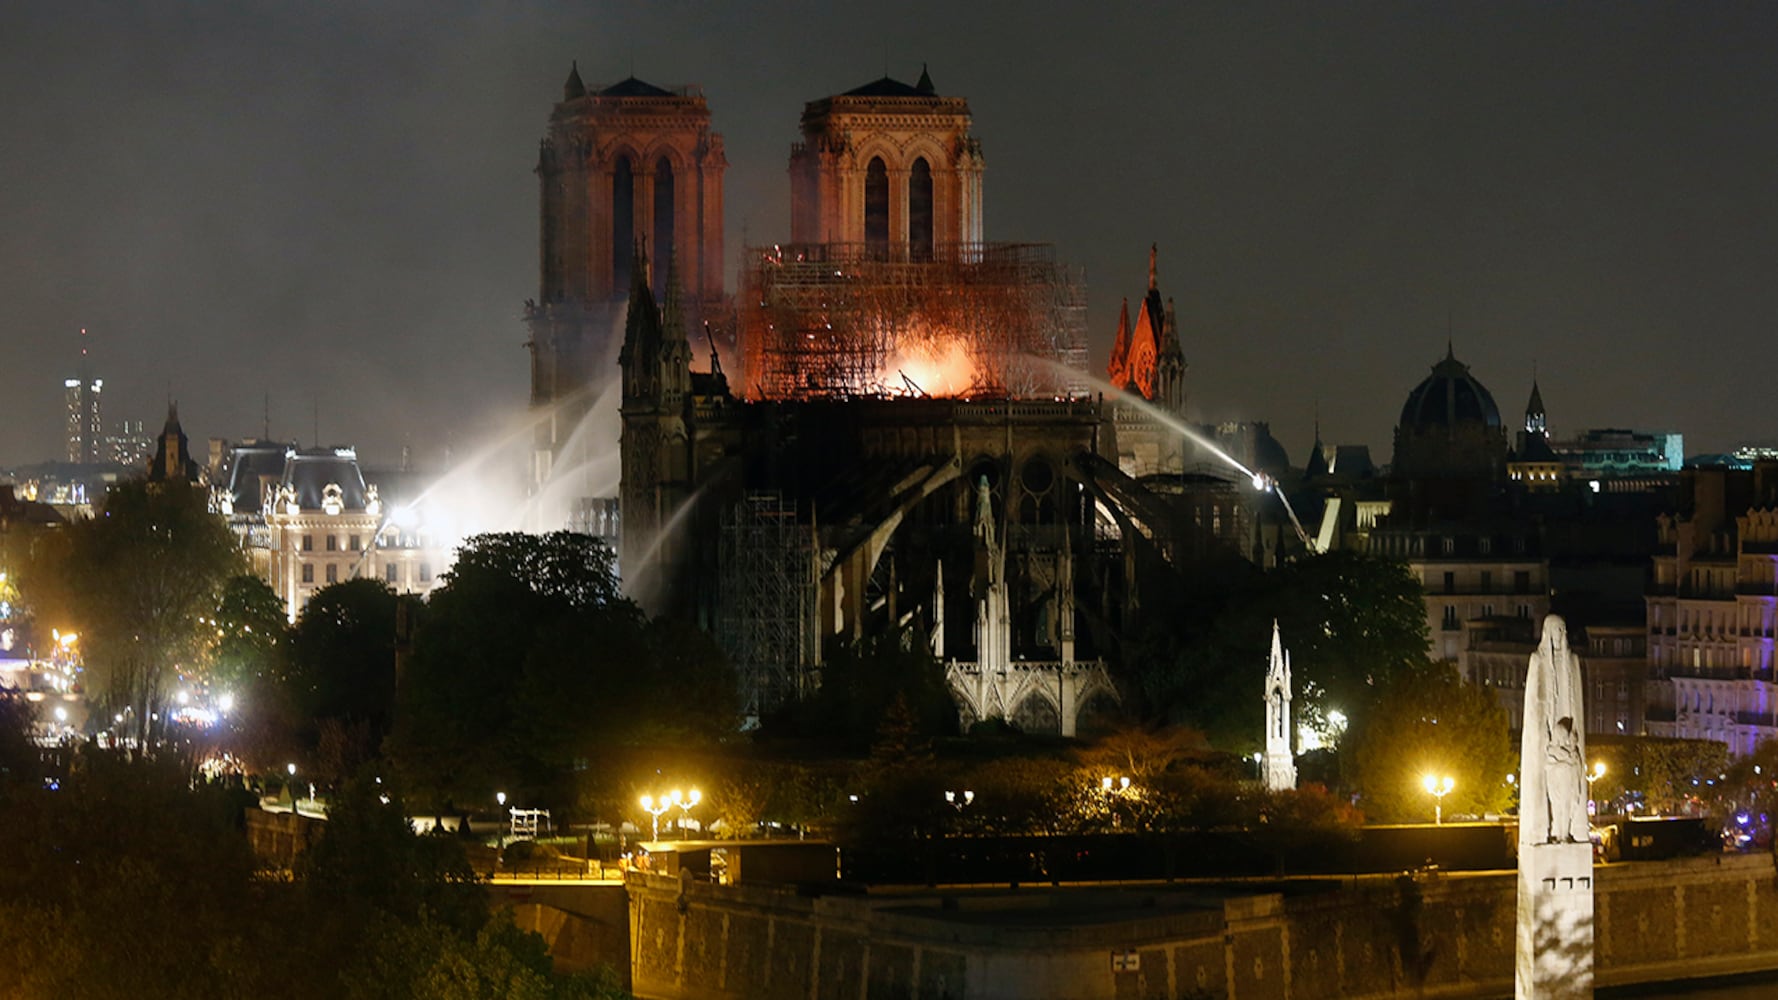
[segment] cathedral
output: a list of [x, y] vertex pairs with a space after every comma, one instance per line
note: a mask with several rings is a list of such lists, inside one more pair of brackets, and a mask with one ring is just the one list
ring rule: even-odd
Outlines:
[[790, 155], [790, 241], [743, 249], [739, 295], [727, 299], [721, 279], [722, 144], [702, 95], [633, 80], [592, 88], [571, 72], [540, 152], [542, 219], [540, 296], [529, 304], [538, 475], [578, 458], [571, 432], [596, 386], [615, 376], [620, 390], [618, 559], [626, 590], [648, 610], [700, 624], [718, 637], [742, 675], [749, 714], [757, 717], [812, 690], [836, 645], [896, 632], [943, 659], [962, 722], [1004, 717], [1032, 730], [1072, 734], [1083, 719], [1117, 700], [1105, 662], [1150, 573], [1179, 572], [1215, 554], [1252, 558], [1260, 543], [1254, 492], [1242, 478], [1201, 464], [1167, 423], [1184, 409], [1186, 362], [1171, 303], [1161, 296], [1154, 250], [1136, 323], [1121, 323], [1108, 398], [1086, 370], [1085, 299], [1079, 276], [1044, 245], [990, 242], [982, 227], [984, 153], [965, 98], [941, 94], [927, 72], [913, 85], [886, 77], [806, 104]]

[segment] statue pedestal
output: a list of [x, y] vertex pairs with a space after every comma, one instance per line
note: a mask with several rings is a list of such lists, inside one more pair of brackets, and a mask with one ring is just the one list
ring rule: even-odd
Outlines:
[[1594, 879], [1592, 846], [1584, 843], [1554, 843], [1520, 847], [1517, 905], [1516, 996], [1520, 1000], [1547, 1000], [1592, 997], [1594, 950]]

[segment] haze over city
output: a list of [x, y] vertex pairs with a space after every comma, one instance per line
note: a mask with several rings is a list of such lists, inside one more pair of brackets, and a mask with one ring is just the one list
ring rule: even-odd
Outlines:
[[1142, 296], [1149, 243], [1159, 243], [1162, 287], [1177, 299], [1193, 419], [1265, 419], [1300, 464], [1319, 412], [1324, 437], [1386, 452], [1400, 397], [1444, 354], [1447, 338], [1510, 414], [1521, 408], [1536, 370], [1556, 434], [1606, 425], [1682, 431], [1692, 454], [1770, 436], [1761, 351], [1770, 341], [1778, 147], [1769, 112], [1778, 93], [1772, 7], [1715, 5], [1017, 5], [902, 4], [890, 9], [827, 5], [242, 4], [221, 8], [71, 2], [10, 4], [0, 15], [1, 128], [0, 327], [6, 337], [0, 463], [39, 461], [62, 452], [61, 380], [73, 373], [83, 327], [106, 388], [106, 418], [158, 422], [171, 396], [194, 438], [259, 434], [267, 411], [273, 437], [357, 444], [371, 461], [392, 462], [404, 443], [425, 460], [520, 415], [527, 399], [522, 303], [537, 292], [536, 146], [572, 62], [589, 81], [701, 84], [726, 145], [729, 291], [742, 247], [788, 238], [787, 155], [803, 104], [885, 74], [911, 82], [927, 66], [939, 93], [967, 97], [984, 150], [987, 237], [1048, 242], [1086, 274], [1093, 367], [1102, 371], [1121, 298]]

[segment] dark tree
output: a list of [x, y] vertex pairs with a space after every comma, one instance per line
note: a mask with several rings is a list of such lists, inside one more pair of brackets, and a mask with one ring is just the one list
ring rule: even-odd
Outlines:
[[733, 731], [736, 689], [733, 672], [707, 635], [680, 623], [649, 623], [636, 605], [620, 596], [609, 549], [587, 536], [559, 532], [547, 536], [482, 535], [467, 542], [444, 585], [432, 595], [398, 699], [400, 708], [392, 752], [422, 795], [434, 800], [484, 801], [498, 788], [556, 808], [574, 802], [575, 773], [593, 766], [606, 748], [643, 742], [703, 740]]
[[817, 737], [861, 751], [872, 744], [897, 701], [905, 723], [920, 739], [956, 735], [959, 715], [945, 678], [943, 665], [911, 633], [903, 631], [860, 640], [839, 649], [824, 665], [819, 691], [803, 702], [789, 706], [769, 723], [779, 734]]
[[[291, 645], [290, 689], [300, 717], [310, 725], [303, 737], [310, 747], [319, 749], [324, 742], [334, 743], [335, 772], [323, 777], [336, 781], [376, 752], [392, 723], [396, 689], [396, 636], [399, 596], [380, 580], [358, 579], [327, 586], [314, 594], [296, 625]], [[352, 746], [337, 746], [345, 738]]]
[[1240, 753], [1258, 749], [1263, 721], [1262, 688], [1274, 620], [1290, 653], [1295, 686], [1293, 710], [1302, 721], [1319, 726], [1333, 710], [1354, 721], [1367, 711], [1384, 682], [1425, 668], [1428, 642], [1420, 586], [1402, 563], [1340, 551], [1298, 559], [1264, 574], [1245, 563], [1221, 564], [1215, 573], [1154, 578], [1144, 592], [1143, 607], [1126, 630], [1116, 665], [1134, 715], [1163, 724], [1184, 725], [1203, 731], [1214, 745]]

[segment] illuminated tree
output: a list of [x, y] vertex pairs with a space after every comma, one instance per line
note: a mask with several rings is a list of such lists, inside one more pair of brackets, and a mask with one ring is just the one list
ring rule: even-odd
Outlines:
[[222, 521], [209, 513], [204, 495], [189, 483], [132, 481], [113, 486], [96, 517], [76, 522], [41, 546], [28, 580], [39, 606], [53, 609], [49, 619], [68, 622], [78, 630], [85, 658], [87, 694], [111, 712], [129, 709], [135, 737], [145, 746], [151, 735], [151, 719], [161, 715], [180, 667], [197, 668], [217, 638], [209, 621], [228, 580], [245, 569], [245, 561], [234, 536]]
[[1433, 800], [1423, 786], [1425, 776], [1452, 777], [1455, 785], [1442, 803], [1445, 815], [1501, 812], [1510, 798], [1507, 776], [1517, 770], [1517, 748], [1509, 737], [1507, 715], [1489, 690], [1464, 684], [1451, 668], [1438, 668], [1399, 676], [1383, 687], [1374, 706], [1351, 731], [1341, 751], [1347, 781], [1359, 794], [1359, 805], [1369, 819], [1385, 822], [1421, 821], [1433, 817]]

